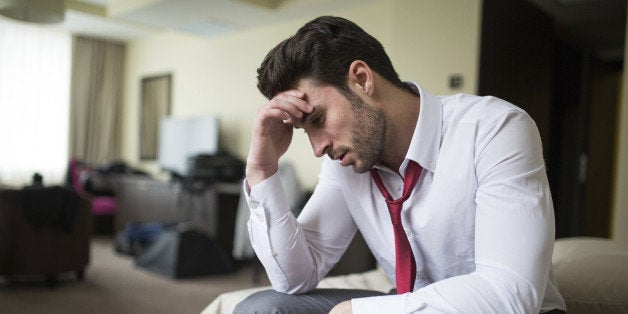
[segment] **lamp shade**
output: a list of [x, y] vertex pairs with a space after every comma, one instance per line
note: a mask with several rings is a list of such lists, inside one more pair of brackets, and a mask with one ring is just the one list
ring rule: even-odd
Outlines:
[[0, 0], [0, 15], [2, 15], [13, 19], [27, 22], [42, 23], [58, 23], [64, 21], [64, 13], [65, 11], [64, 0]]

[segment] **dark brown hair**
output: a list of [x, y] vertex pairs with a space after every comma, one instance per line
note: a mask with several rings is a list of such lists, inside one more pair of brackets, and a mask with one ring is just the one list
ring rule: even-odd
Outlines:
[[307, 23], [298, 30], [296, 34], [280, 43], [268, 53], [258, 70], [258, 87], [261, 93], [269, 99], [273, 98], [276, 94], [294, 87], [299, 79], [305, 78], [313, 80], [316, 84], [333, 86], [340, 92], [346, 95], [351, 94], [346, 81], [350, 64], [356, 60], [361, 60], [367, 63], [371, 69], [395, 85], [405, 89], [389, 58], [380, 42], [354, 23], [344, 18], [329, 16], [321, 16]]

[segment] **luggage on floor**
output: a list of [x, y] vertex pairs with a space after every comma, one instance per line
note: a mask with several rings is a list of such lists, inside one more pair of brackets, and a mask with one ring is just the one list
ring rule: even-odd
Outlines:
[[183, 224], [179, 224], [179, 228], [174, 228], [168, 229], [161, 233], [154, 243], [140, 254], [136, 259], [136, 266], [158, 274], [173, 278], [187, 278], [191, 277], [232, 272], [234, 269], [232, 261], [220, 245], [217, 244], [210, 236], [203, 232], [192, 228], [182, 228]]

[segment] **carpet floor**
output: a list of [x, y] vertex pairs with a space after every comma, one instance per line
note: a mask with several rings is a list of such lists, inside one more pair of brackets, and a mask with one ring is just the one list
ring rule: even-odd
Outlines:
[[51, 314], [86, 313], [131, 313], [135, 314], [154, 313], [199, 313], [215, 298], [223, 292], [269, 284], [263, 271], [257, 284], [253, 282], [254, 265], [239, 266], [235, 273], [199, 277], [190, 279], [172, 279], [155, 274], [136, 267], [132, 258], [115, 252], [110, 238], [97, 237], [92, 240], [90, 262], [86, 270], [84, 280], [79, 282], [72, 273], [60, 276], [58, 285], [49, 288], [40, 281], [31, 280], [25, 281], [7, 281], [0, 277], [0, 313], [9, 314], [18, 313], [22, 314], [41, 313]]

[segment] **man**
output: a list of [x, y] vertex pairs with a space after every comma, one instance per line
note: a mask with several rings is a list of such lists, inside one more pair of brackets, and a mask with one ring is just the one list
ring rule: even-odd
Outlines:
[[[271, 50], [258, 70], [259, 89], [270, 101], [259, 108], [254, 124], [244, 186], [251, 211], [249, 231], [253, 247], [264, 266], [274, 289], [254, 294], [238, 305], [236, 313], [407, 313], [535, 313], [544, 312], [563, 313], [565, 306], [551, 272], [554, 231], [553, 211], [537, 127], [524, 111], [500, 99], [467, 95], [433, 96], [416, 84], [401, 82], [381, 44], [352, 22], [338, 17], [320, 17], [306, 24], [293, 36]], [[358, 228], [380, 265], [397, 288], [397, 294], [349, 290], [313, 290], [346, 249]], [[290, 145], [294, 128], [303, 128], [308, 135], [316, 156], [325, 158], [314, 193], [297, 219], [290, 213], [277, 171], [278, 161]]]

